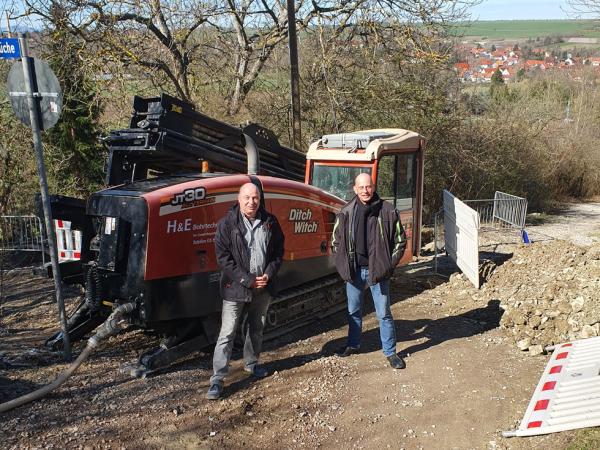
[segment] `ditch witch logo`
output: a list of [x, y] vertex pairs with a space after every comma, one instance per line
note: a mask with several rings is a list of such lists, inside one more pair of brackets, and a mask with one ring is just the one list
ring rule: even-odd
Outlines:
[[305, 209], [295, 208], [290, 210], [288, 219], [290, 222], [294, 222], [294, 234], [316, 233], [318, 226], [318, 221], [311, 220], [312, 216], [312, 212], [310, 208]]

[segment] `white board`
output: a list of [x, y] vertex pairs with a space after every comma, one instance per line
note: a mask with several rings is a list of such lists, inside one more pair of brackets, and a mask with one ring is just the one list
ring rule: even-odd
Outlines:
[[478, 213], [448, 191], [444, 189], [444, 210], [445, 244], [447, 253], [456, 263], [461, 270], [474, 285], [477, 288], [479, 288], [479, 241], [478, 237], [479, 229], [479, 217]]
[[539, 435], [600, 425], [600, 337], [596, 337], [562, 344], [556, 346], [535, 390], [518, 430], [502, 433], [506, 437]]

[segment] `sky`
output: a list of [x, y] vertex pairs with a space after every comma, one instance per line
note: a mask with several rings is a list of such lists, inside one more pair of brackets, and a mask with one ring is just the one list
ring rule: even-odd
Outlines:
[[[570, 19], [578, 18], [574, 14], [569, 15], [570, 9], [568, 5], [568, 0], [482, 0], [480, 4], [470, 9], [471, 16], [471, 20], [527, 20]], [[20, 8], [21, 0], [0, 0], [0, 12], [7, 10], [17, 10]], [[4, 15], [0, 19], [0, 31], [6, 31]]]
[[564, 19], [575, 18], [569, 16], [568, 12], [570, 9], [567, 4], [567, 0], [483, 0], [481, 4], [471, 9], [471, 20], [507, 20]]

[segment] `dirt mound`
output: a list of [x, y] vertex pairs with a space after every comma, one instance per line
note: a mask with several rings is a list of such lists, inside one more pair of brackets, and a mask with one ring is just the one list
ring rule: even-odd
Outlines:
[[516, 248], [513, 257], [497, 268], [483, 288], [481, 294], [500, 301], [500, 306], [504, 311], [500, 324], [512, 337], [519, 348], [535, 354], [541, 353], [544, 346], [576, 339], [586, 338], [600, 335], [600, 243], [589, 247], [580, 247], [565, 241], [558, 240], [538, 243]]

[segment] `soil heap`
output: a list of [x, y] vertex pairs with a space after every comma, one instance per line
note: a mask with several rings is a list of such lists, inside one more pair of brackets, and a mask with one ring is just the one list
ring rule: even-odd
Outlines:
[[536, 243], [516, 248], [512, 258], [497, 268], [482, 288], [480, 294], [489, 299], [496, 299], [500, 301], [500, 308], [504, 310], [500, 324], [512, 337], [520, 350], [528, 350], [533, 354], [540, 354], [545, 346], [600, 335], [600, 244], [595, 244], [589, 247], [582, 247], [561, 240]]

